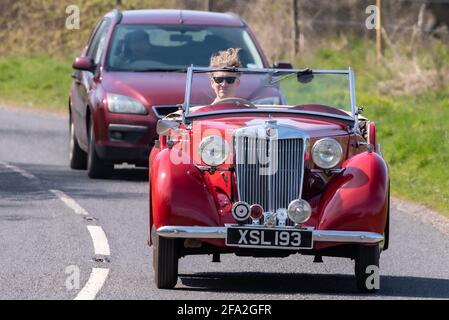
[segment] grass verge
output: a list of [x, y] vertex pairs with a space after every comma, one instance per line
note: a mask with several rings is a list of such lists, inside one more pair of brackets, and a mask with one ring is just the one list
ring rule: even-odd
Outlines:
[[17, 106], [29, 108], [49, 110], [59, 112], [63, 112], [67, 110], [67, 101], [71, 80], [71, 59], [54, 58], [48, 55], [41, 54], [27, 57], [17, 56], [0, 57], [0, 102], [6, 104], [10, 103]]
[[449, 67], [449, 47], [438, 40], [432, 40], [416, 49], [413, 55], [405, 44], [399, 44], [386, 50], [384, 61], [377, 65], [373, 41], [343, 38], [325, 42], [321, 49], [315, 51], [307, 52], [297, 61], [297, 65], [323, 69], [330, 68], [334, 69], [351, 67], [355, 70], [357, 78], [357, 103], [365, 108], [364, 115], [376, 123], [378, 139], [382, 146], [382, 152], [390, 167], [392, 194], [402, 198], [419, 202], [437, 210], [449, 218], [449, 87], [444, 79], [446, 75], [444, 71]]

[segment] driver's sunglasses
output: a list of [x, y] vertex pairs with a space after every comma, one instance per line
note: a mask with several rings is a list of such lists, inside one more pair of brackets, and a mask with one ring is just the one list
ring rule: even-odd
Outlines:
[[224, 81], [225, 81], [229, 84], [234, 84], [236, 80], [236, 77], [212, 77], [212, 78], [216, 84], [220, 84]]

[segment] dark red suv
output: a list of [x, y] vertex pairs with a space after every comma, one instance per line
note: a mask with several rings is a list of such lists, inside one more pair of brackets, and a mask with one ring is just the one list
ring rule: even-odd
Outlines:
[[95, 28], [82, 55], [73, 62], [74, 71], [69, 101], [70, 121], [70, 166], [74, 169], [87, 169], [90, 178], [106, 178], [111, 174], [115, 164], [126, 163], [147, 167], [149, 153], [156, 138], [156, 123], [161, 117], [177, 110], [184, 99], [186, 68], [191, 65], [208, 67], [212, 53], [232, 47], [241, 48], [240, 57], [245, 68], [261, 68], [268, 67], [268, 63], [255, 38], [245, 22], [237, 15], [196, 11], [172, 10], [153, 10], [119, 11], [115, 10], [105, 15]]

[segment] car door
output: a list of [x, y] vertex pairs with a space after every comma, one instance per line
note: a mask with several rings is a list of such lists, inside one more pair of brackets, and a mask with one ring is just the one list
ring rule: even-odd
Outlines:
[[[75, 123], [75, 132], [81, 147], [86, 150], [88, 146], [88, 138], [86, 117], [89, 103], [89, 98], [96, 86], [94, 78], [96, 74], [89, 71], [77, 71], [74, 81], [76, 87], [75, 92], [78, 97], [76, 105], [72, 104], [74, 109], [72, 113]], [[100, 67], [100, 59], [103, 52], [106, 39], [110, 25], [109, 19], [103, 19], [98, 25], [94, 32], [85, 55], [92, 58], [94, 65], [96, 66], [97, 72]]]

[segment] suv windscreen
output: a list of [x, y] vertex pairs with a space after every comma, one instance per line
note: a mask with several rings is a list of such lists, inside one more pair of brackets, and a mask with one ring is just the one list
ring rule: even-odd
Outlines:
[[244, 68], [264, 68], [263, 63], [255, 45], [245, 28], [239, 27], [222, 27], [174, 25], [118, 25], [115, 29], [108, 56], [107, 67], [110, 71], [147, 71], [162, 69], [175, 69], [186, 68], [193, 64], [194, 66], [207, 67], [213, 54], [221, 50], [232, 48], [241, 48], [240, 57]]

